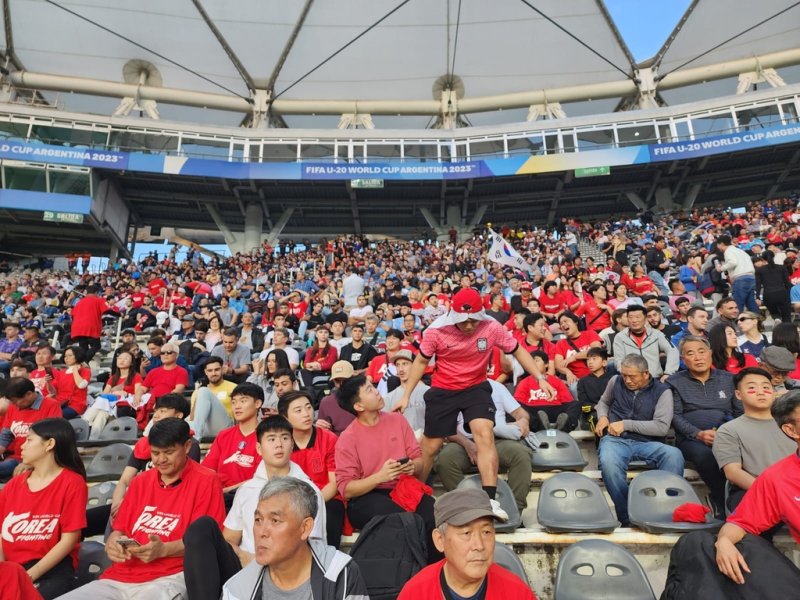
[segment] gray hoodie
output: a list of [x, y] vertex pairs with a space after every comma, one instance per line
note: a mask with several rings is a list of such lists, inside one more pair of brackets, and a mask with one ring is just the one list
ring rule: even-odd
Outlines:
[[[369, 600], [368, 592], [357, 565], [350, 556], [318, 540], [312, 538], [308, 540], [312, 551], [311, 587], [313, 600]], [[222, 600], [263, 600], [263, 578], [269, 576], [268, 567], [259, 565], [255, 560], [224, 584]]]

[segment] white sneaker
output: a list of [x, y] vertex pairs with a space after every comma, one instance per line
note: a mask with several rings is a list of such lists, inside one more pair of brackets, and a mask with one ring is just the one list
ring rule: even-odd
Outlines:
[[496, 516], [503, 521], [508, 521], [509, 517], [506, 511], [502, 509], [500, 503], [494, 499], [490, 499], [490, 504], [493, 512], [495, 516]]

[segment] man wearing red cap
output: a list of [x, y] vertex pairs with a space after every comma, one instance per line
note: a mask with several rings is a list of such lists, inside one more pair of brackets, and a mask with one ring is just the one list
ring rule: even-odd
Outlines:
[[448, 436], [455, 435], [458, 415], [462, 414], [472, 433], [477, 447], [477, 463], [483, 487], [489, 496], [496, 511], [501, 515], [499, 505], [495, 500], [498, 468], [498, 459], [493, 432], [495, 407], [491, 397], [491, 388], [486, 379], [487, 365], [494, 347], [508, 354], [513, 354], [525, 370], [538, 379], [543, 390], [552, 397], [556, 394], [531, 358], [503, 326], [485, 314], [480, 294], [473, 288], [465, 287], [454, 295], [449, 313], [438, 318], [426, 330], [401, 399], [394, 407], [394, 411], [404, 411], [414, 390], [432, 358], [436, 357], [431, 387], [425, 394], [426, 409], [424, 434], [421, 441], [423, 456], [423, 470], [419, 477], [424, 482], [430, 473], [435, 456]]

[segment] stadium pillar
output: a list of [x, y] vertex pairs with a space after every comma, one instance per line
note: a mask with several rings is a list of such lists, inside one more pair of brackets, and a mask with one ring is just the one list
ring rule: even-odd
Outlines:
[[112, 242], [109, 252], [109, 265], [113, 265], [116, 261], [118, 257], [119, 248], [116, 243]]
[[689, 189], [685, 197], [682, 205], [683, 209], [688, 210], [692, 208], [700, 191], [702, 188], [702, 183], [694, 183]]
[[245, 223], [242, 252], [248, 252], [259, 247], [261, 244], [263, 221], [263, 211], [259, 203], [255, 202], [251, 202], [246, 205], [245, 212]]
[[278, 240], [282, 231], [285, 227], [294, 212], [294, 207], [287, 207], [284, 211], [276, 224], [270, 231], [267, 237], [267, 240], [270, 246], [274, 247]]

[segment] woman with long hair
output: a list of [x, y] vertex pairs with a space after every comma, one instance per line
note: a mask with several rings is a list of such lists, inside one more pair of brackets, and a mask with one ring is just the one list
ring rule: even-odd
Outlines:
[[69, 419], [76, 418], [82, 415], [87, 407], [87, 390], [91, 377], [91, 370], [85, 363], [86, 352], [79, 346], [75, 345], [65, 349], [62, 358], [66, 368], [59, 372], [55, 380], [56, 395], [55, 400], [61, 405], [64, 418]]
[[248, 377], [247, 382], [259, 385], [264, 391], [265, 398], [262, 407], [262, 412], [270, 412], [276, 415], [278, 398], [274, 385], [274, 377], [276, 372], [283, 369], [291, 370], [289, 359], [287, 353], [282, 349], [275, 348], [270, 351], [263, 360], [259, 359], [254, 360], [252, 365], [253, 369], [253, 373]]
[[714, 368], [727, 371], [734, 374], [747, 367], [758, 367], [758, 361], [751, 355], [742, 353], [738, 347], [738, 342], [735, 330], [732, 326], [725, 324], [720, 324], [713, 327], [708, 333], [708, 337], [712, 353], [712, 363]]
[[306, 389], [311, 389], [314, 383], [323, 380], [326, 376], [330, 377], [330, 371], [333, 365], [338, 359], [338, 351], [329, 341], [330, 331], [330, 327], [327, 323], [317, 327], [315, 339], [305, 355], [303, 367], [300, 372], [301, 378]]
[[745, 311], [739, 314], [737, 321], [741, 334], [738, 338], [738, 344], [740, 349], [747, 354], [751, 354], [758, 359], [764, 348], [770, 345], [764, 333], [763, 317], [759, 314], [749, 311]]
[[70, 591], [73, 587], [81, 532], [86, 524], [87, 487], [85, 469], [77, 450], [74, 431], [66, 420], [58, 418], [47, 418], [31, 425], [21, 451], [22, 462], [31, 469], [13, 478], [0, 492], [0, 513], [4, 519], [0, 559], [16, 563], [23, 566], [45, 600], [53, 599]]
[[263, 310], [261, 320], [261, 327], [272, 326], [274, 319], [275, 315], [278, 313], [277, 304], [274, 298], [267, 300], [266, 306]]
[[772, 337], [772, 345], [783, 347], [791, 352], [797, 362], [797, 368], [787, 375], [791, 378], [796, 379], [800, 376], [800, 358], [800, 334], [796, 325], [790, 322], [780, 322], [773, 328]]
[[136, 416], [136, 411], [130, 405], [128, 399], [133, 397], [136, 385], [141, 384], [143, 380], [140, 374], [134, 368], [134, 356], [132, 351], [128, 349], [123, 349], [117, 354], [114, 371], [106, 383], [102, 392], [90, 407], [86, 411], [82, 417], [91, 425], [90, 439], [96, 439], [104, 428], [109, 419], [115, 416]]
[[640, 300], [632, 297], [628, 295], [628, 287], [623, 283], [618, 283], [614, 289], [614, 296], [608, 300], [608, 304], [613, 310], [626, 308], [632, 304], [639, 304]]
[[211, 311], [208, 318], [209, 329], [204, 340], [207, 348], [211, 351], [218, 344], [222, 341], [223, 325], [223, 321], [220, 315], [215, 311]]

